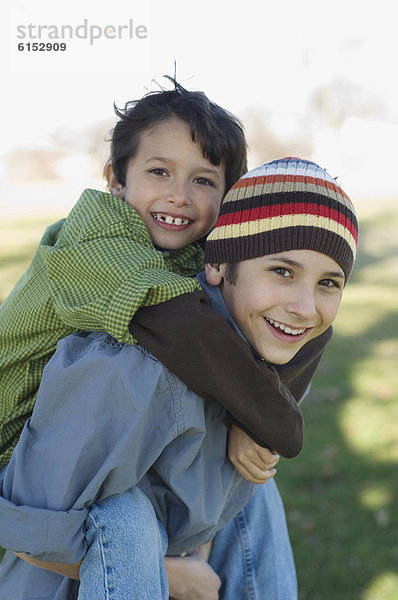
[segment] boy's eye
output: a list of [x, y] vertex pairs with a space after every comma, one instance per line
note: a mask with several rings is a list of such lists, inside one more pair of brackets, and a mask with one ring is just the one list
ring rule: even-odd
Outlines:
[[321, 286], [329, 288], [335, 288], [340, 289], [341, 287], [340, 282], [330, 279], [324, 279], [319, 282]]
[[159, 168], [154, 168], [149, 171], [149, 172], [158, 176], [166, 176], [167, 174], [165, 170], [165, 169], [158, 167]]
[[203, 177], [197, 177], [195, 180], [195, 182], [201, 185], [207, 185], [214, 186], [214, 185], [213, 181], [207, 178]]
[[276, 274], [282, 277], [289, 277], [291, 274], [290, 270], [284, 267], [277, 267], [272, 269]]

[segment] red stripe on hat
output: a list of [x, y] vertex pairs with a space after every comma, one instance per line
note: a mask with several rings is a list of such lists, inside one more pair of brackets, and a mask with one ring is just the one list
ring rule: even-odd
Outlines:
[[306, 214], [330, 219], [345, 227], [350, 232], [357, 243], [358, 237], [358, 233], [354, 224], [344, 215], [335, 209], [327, 207], [314, 203], [289, 203], [285, 204], [264, 206], [225, 214], [220, 216], [217, 221], [215, 228], [244, 223], [251, 221], [255, 221], [288, 215], [292, 215], [293, 218], [299, 215]]
[[310, 176], [294, 175], [284, 175], [272, 174], [270, 175], [258, 176], [239, 179], [231, 189], [243, 188], [256, 185], [286, 182], [292, 183], [297, 182], [316, 185], [332, 190], [341, 195], [352, 204], [352, 202], [348, 195], [343, 191], [341, 187], [329, 181]]

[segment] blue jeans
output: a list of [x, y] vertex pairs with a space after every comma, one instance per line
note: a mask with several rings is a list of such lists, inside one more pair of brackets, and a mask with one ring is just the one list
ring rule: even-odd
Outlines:
[[[157, 519], [151, 503], [137, 487], [122, 494], [108, 499], [93, 507], [86, 522], [89, 549], [82, 564], [79, 600], [123, 600], [138, 598], [142, 600], [168, 600], [169, 596], [167, 581], [163, 561], [167, 546], [167, 535], [165, 529]], [[209, 563], [223, 581], [219, 596], [220, 600], [297, 600], [297, 590], [295, 568], [286, 525], [284, 510], [275, 482], [271, 480], [259, 488], [244, 509], [216, 535]]]
[[167, 549], [167, 534], [162, 524], [158, 521], [152, 505], [145, 494], [137, 486], [120, 495], [111, 497], [93, 506], [86, 520], [86, 537], [89, 547], [80, 569], [80, 577], [79, 600], [125, 600], [138, 598], [142, 600], [160, 600], [169, 598], [167, 577], [164, 566], [164, 559]]
[[298, 595], [296, 574], [283, 505], [274, 479], [260, 486], [250, 501], [236, 517], [216, 535], [209, 562], [222, 580], [222, 586], [219, 595], [220, 600], [296, 600]]

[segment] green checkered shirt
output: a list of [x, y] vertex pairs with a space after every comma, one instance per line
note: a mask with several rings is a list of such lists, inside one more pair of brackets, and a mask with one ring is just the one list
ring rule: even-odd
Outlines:
[[129, 322], [139, 307], [157, 304], [182, 294], [201, 289], [194, 277], [203, 267], [203, 252], [197, 243], [173, 252], [160, 252], [155, 249], [144, 223], [129, 205], [112, 195], [94, 190], [85, 190], [67, 218], [52, 225], [46, 230], [30, 265], [0, 308], [0, 468], [8, 462], [26, 420], [32, 412], [43, 369], [55, 350], [58, 340], [78, 330], [105, 330], [118, 340], [127, 343], [135, 342], [128, 329]]

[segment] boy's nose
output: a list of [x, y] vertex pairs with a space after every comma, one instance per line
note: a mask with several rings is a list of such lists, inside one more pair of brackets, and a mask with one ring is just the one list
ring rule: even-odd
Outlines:
[[167, 197], [167, 201], [174, 205], [179, 207], [184, 206], [190, 205], [191, 201], [188, 187], [186, 183], [182, 182], [176, 182], [169, 191]]
[[291, 296], [290, 294], [287, 308], [290, 313], [297, 315], [300, 319], [309, 321], [311, 319], [316, 315], [317, 311], [315, 295], [313, 288], [309, 285], [300, 285], [302, 286], [297, 286], [295, 290], [291, 290]]

